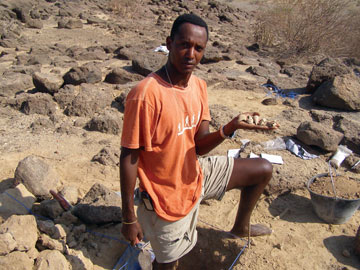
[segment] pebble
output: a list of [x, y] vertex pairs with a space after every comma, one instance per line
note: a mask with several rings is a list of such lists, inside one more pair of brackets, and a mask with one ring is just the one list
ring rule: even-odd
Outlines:
[[345, 248], [342, 252], [342, 255], [347, 258], [350, 258], [351, 256], [350, 251], [346, 249]]

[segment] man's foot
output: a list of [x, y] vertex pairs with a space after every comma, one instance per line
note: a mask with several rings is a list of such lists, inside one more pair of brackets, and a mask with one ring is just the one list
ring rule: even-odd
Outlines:
[[[272, 232], [272, 230], [264, 225], [260, 224], [253, 224], [255, 225], [251, 225], [250, 234], [250, 236], [254, 237], [259, 236], [270, 235]], [[232, 229], [230, 232], [230, 233], [240, 237], [244, 237], [248, 236], [248, 231], [243, 231]]]

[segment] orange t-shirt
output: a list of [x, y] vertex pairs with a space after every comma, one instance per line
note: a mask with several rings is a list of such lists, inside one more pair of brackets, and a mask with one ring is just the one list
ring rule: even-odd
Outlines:
[[173, 87], [162, 79], [156, 74], [152, 73], [132, 89], [127, 96], [125, 110], [121, 143], [123, 147], [134, 149], [143, 147], [144, 151], [140, 151], [138, 166], [138, 176], [140, 180], [140, 189], [148, 192], [152, 199], [156, 213], [162, 218], [169, 221], [176, 221], [187, 215], [196, 203], [201, 194], [203, 176], [197, 158], [194, 138], [202, 121], [210, 119], [207, 97], [206, 83], [192, 74], [186, 88]]

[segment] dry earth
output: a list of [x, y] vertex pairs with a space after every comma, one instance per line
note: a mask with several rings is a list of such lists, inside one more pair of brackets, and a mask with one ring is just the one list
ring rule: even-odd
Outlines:
[[[229, 149], [239, 148], [241, 143], [240, 139], [249, 139], [252, 143], [245, 150], [242, 156], [246, 156], [252, 151], [258, 154], [262, 152], [281, 155], [284, 161], [284, 165], [274, 165], [274, 181], [287, 183], [282, 190], [269, 189], [261, 198], [252, 217], [252, 223], [265, 223], [273, 229], [273, 235], [266, 237], [252, 239], [250, 248], [246, 249], [232, 269], [360, 269], [360, 261], [352, 252], [353, 240], [360, 222], [359, 210], [346, 224], [336, 225], [329, 225], [320, 220], [312, 210], [309, 194], [305, 187], [306, 181], [316, 174], [327, 172], [327, 161], [331, 154], [322, 152], [317, 149], [313, 150], [320, 154], [319, 158], [311, 160], [303, 160], [284, 150], [267, 150], [257, 145], [276, 138], [296, 135], [296, 127], [303, 121], [312, 119], [309, 114], [310, 109], [324, 110], [313, 105], [309, 99], [308, 95], [300, 94], [297, 99], [285, 101], [281, 99], [277, 105], [267, 106], [260, 102], [267, 96], [260, 86], [254, 91], [250, 91], [246, 87], [234, 89], [209, 80], [209, 105], [225, 105], [234, 112], [249, 111], [256, 111], [267, 118], [277, 120], [281, 126], [279, 130], [272, 132], [241, 132], [234, 141], [226, 141], [210, 154], [226, 154]], [[56, 132], [52, 129], [31, 130], [30, 125], [40, 116], [36, 114], [27, 115], [8, 106], [1, 106], [0, 111], [0, 191], [12, 186], [15, 170], [20, 160], [30, 155], [34, 155], [44, 158], [59, 174], [64, 186], [73, 186], [79, 189], [81, 196], [85, 194], [94, 183], [100, 183], [114, 191], [119, 191], [119, 172], [117, 166], [105, 166], [90, 160], [106, 145], [116, 149], [120, 148], [120, 136], [96, 132], [90, 132], [80, 127], [73, 127], [70, 132]], [[180, 269], [229, 269], [246, 242], [246, 239], [232, 239], [224, 232], [230, 229], [235, 216], [240, 194], [239, 190], [227, 193], [222, 202], [212, 201], [202, 204], [198, 227], [199, 239], [196, 248], [181, 261]], [[84, 48], [98, 44], [106, 45], [119, 41], [119, 37], [107, 29], [94, 25], [86, 24], [80, 29], [56, 29], [57, 23], [51, 16], [42, 29], [33, 29], [25, 28], [24, 33], [28, 39], [27, 47], [48, 46], [59, 43], [67, 47], [78, 45]], [[125, 248], [115, 240], [98, 239], [94, 236], [93, 241], [102, 244], [95, 254], [89, 251], [95, 269], [111, 269]], [[204, 66], [197, 71], [200, 77], [207, 70], [220, 70], [236, 71], [249, 85], [259, 85], [265, 81], [245, 72], [250, 64], [238, 65], [234, 59]], [[109, 60], [97, 62], [104, 74], [116, 66], [123, 67], [131, 66], [131, 61], [113, 58]], [[97, 228], [98, 230], [121, 240], [120, 225]], [[256, 9], [252, 2], [237, 1], [241, 8], [245, 8], [250, 15]], [[135, 37], [133, 32], [122, 32], [121, 41]], [[97, 11], [100, 18], [104, 19], [117, 14]], [[79, 117], [60, 116], [68, 123], [74, 123]], [[2, 71], [11, 68], [12, 61], [1, 63]], [[42, 65], [41, 72], [47, 72], [54, 70], [54, 66]], [[59, 67], [55, 71], [63, 74], [69, 68]], [[248, 58], [256, 62], [259, 57], [249, 53]], [[116, 96], [123, 90], [114, 88], [112, 95]], [[357, 114], [345, 113], [350, 117], [357, 118]], [[344, 256], [344, 250], [349, 250], [350, 256]], [[356, 177], [354, 173], [347, 172], [351, 176]], [[138, 41], [139, 37], [134, 38], [134, 42]], [[312, 66], [304, 66], [309, 70]], [[167, 22], [173, 20], [173, 15]], [[158, 40], [159, 45], [164, 41]], [[161, 28], [156, 29], [161, 32]]]

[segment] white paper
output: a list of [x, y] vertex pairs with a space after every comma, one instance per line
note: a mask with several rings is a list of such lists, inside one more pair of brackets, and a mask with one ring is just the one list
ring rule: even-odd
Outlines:
[[249, 156], [249, 158], [259, 158], [259, 156], [251, 152]]
[[227, 155], [229, 157], [238, 158], [240, 153], [240, 149], [229, 149]]
[[281, 156], [277, 155], [273, 155], [262, 153], [261, 152], [261, 157], [268, 160], [270, 162], [274, 164], [283, 164], [283, 160]]

